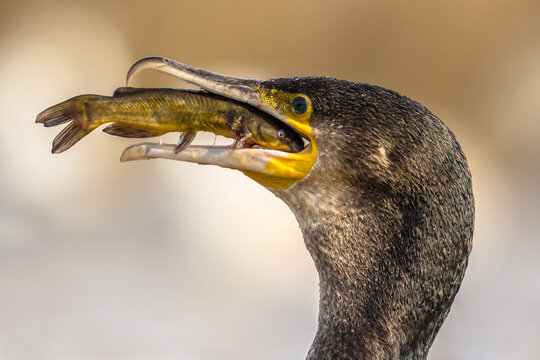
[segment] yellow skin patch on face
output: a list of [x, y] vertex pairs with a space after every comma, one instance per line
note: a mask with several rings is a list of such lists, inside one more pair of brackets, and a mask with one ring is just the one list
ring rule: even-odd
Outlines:
[[[248, 176], [265, 186], [278, 189], [286, 189], [296, 182], [302, 179], [308, 174], [316, 160], [317, 156], [317, 145], [309, 121], [313, 111], [312, 101], [305, 94], [290, 93], [279, 90], [259, 87], [260, 98], [267, 104], [282, 114], [285, 119], [280, 119], [297, 131], [309, 139], [310, 143], [304, 150], [298, 153], [291, 153], [284, 156], [269, 160], [265, 168], [266, 174], [249, 171], [242, 171]], [[293, 107], [293, 100], [298, 97], [302, 97], [306, 99], [307, 105], [306, 111], [301, 114], [296, 113]]]

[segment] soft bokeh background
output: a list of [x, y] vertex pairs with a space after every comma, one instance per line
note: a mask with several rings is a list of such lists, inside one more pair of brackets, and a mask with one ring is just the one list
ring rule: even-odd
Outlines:
[[[430, 359], [540, 359], [539, 185], [540, 181], [540, 1], [340, 1], [328, 2], [180, 1], [19, 1], [0, 2], [0, 359], [303, 359], [315, 333], [317, 306], [317, 277], [296, 223], [288, 208], [262, 187], [235, 171], [160, 160], [122, 164], [118, 161], [122, 148], [134, 142], [95, 132], [62, 155], [50, 155], [50, 145], [59, 128], [44, 129], [33, 122], [37, 113], [51, 105], [81, 93], [109, 94], [124, 83], [124, 75], [134, 60], [157, 54], [217, 72], [244, 77], [265, 78], [304, 75], [326, 75], [385, 86], [419, 100], [451, 126], [467, 154], [473, 175], [477, 208], [476, 234], [469, 269], [451, 312], [430, 353]], [[143, 73], [136, 84], [140, 86], [185, 86], [168, 76]], [[203, 134], [197, 141], [209, 143], [214, 137]]]

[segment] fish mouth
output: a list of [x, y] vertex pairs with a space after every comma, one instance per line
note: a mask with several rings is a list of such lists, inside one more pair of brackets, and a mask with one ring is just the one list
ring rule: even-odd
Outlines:
[[265, 90], [262, 85], [262, 81], [251, 79], [244, 79], [215, 73], [187, 65], [162, 57], [149, 57], [137, 61], [128, 71], [126, 79], [127, 86], [135, 75], [144, 69], [152, 69], [175, 76], [210, 93], [216, 94], [232, 101], [237, 101], [264, 112], [270, 115], [279, 122], [290, 128], [304, 139], [304, 147], [301, 151], [294, 153], [244, 144], [234, 147], [190, 145], [177, 152], [177, 145], [145, 142], [126, 147], [120, 158], [121, 162], [158, 158], [218, 166], [238, 170], [265, 186], [278, 189], [286, 189], [306, 176], [315, 162], [317, 155], [317, 147], [310, 127], [299, 123], [280, 110], [279, 106], [275, 107], [270, 103], [265, 102], [261, 96], [261, 91]]

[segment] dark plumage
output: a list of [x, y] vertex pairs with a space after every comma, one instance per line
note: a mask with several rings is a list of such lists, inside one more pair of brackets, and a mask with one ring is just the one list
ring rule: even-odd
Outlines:
[[470, 174], [465, 157], [454, 136], [444, 123], [418, 103], [395, 92], [375, 86], [327, 78], [278, 79], [263, 82], [261, 86], [305, 94], [311, 98], [314, 108], [310, 121], [318, 146], [318, 158], [307, 177], [285, 190], [270, 189], [290, 207], [299, 222], [306, 245], [314, 260], [320, 279], [320, 309], [318, 330], [307, 359], [424, 359], [437, 332], [448, 313], [464, 274], [471, 245], [474, 217], [474, 206]]

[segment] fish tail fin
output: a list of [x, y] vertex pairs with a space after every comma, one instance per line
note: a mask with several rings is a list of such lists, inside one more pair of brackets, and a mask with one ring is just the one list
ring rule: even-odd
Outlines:
[[73, 121], [65, 127], [55, 138], [53, 141], [52, 149], [52, 153], [59, 153], [63, 152], [71, 147], [94, 129], [83, 129], [78, 122]]
[[91, 123], [86, 114], [85, 104], [90, 101], [94, 101], [100, 96], [94, 95], [84, 95], [70, 99], [46, 109], [37, 116], [36, 123], [42, 123], [46, 127], [51, 127], [71, 121], [71, 123], [67, 126], [53, 139], [52, 153], [60, 153], [68, 149], [95, 128], [89, 126]]

